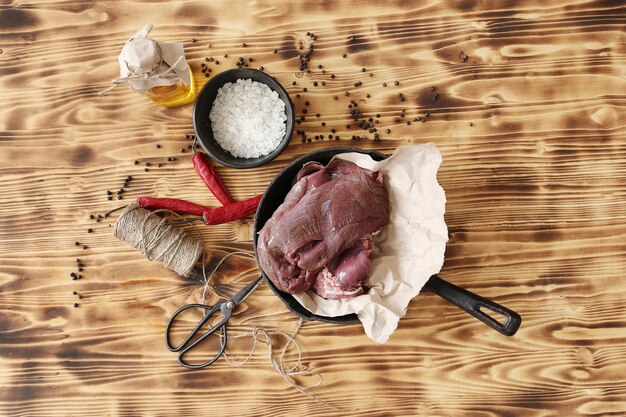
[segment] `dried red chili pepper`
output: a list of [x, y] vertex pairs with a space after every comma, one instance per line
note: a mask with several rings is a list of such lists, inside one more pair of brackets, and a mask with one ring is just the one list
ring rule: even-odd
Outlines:
[[220, 224], [243, 218], [255, 212], [262, 197], [262, 195], [258, 195], [258, 196], [231, 204], [212, 209], [208, 209], [201, 215], [205, 224], [210, 225]]
[[210, 161], [207, 155], [201, 152], [198, 152], [193, 155], [192, 160], [195, 169], [197, 173], [214, 196], [225, 206], [235, 202], [226, 189]]
[[207, 207], [183, 200], [170, 198], [139, 197], [136, 202], [142, 207], [149, 210], [156, 210], [161, 209], [170, 210], [180, 214], [191, 214], [201, 216], [208, 210], [212, 210]]

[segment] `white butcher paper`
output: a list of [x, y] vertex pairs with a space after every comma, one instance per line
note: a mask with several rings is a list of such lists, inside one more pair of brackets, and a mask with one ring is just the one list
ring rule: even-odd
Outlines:
[[322, 316], [333, 317], [353, 313], [357, 314], [368, 337], [378, 343], [385, 343], [397, 327], [399, 320], [405, 315], [409, 303], [421, 290], [431, 275], [438, 273], [443, 265], [445, 248], [448, 237], [447, 227], [444, 218], [446, 200], [444, 191], [437, 181], [437, 172], [442, 160], [441, 154], [433, 143], [398, 147], [390, 157], [377, 163], [368, 155], [357, 153], [342, 153], [335, 157], [353, 162], [362, 167], [383, 173], [383, 183], [388, 192], [390, 207], [390, 222], [375, 239], [377, 250], [372, 259], [369, 282], [372, 287], [368, 293], [352, 298], [336, 300], [326, 300], [311, 291], [294, 294], [295, 299], [311, 312]]

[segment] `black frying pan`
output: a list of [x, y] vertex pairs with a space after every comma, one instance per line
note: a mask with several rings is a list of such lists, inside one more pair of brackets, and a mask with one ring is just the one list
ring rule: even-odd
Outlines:
[[[424, 289], [432, 292], [449, 301], [504, 335], [511, 336], [516, 333], [521, 323], [521, 318], [519, 314], [503, 306], [450, 283], [433, 274], [425, 284]], [[325, 165], [337, 154], [348, 152], [356, 152], [370, 155], [373, 159], [379, 161], [384, 159], [388, 156], [378, 152], [352, 148], [329, 148], [312, 152], [296, 159], [281, 172], [276, 177], [270, 184], [265, 192], [256, 212], [254, 227], [254, 249], [256, 255], [258, 233], [276, 210], [282, 203], [292, 187], [294, 178], [303, 165], [308, 162], [315, 161]], [[292, 295], [278, 290], [259, 266], [263, 277], [272, 290], [286, 305], [288, 309], [302, 318], [340, 324], [354, 323], [359, 321], [356, 314], [352, 314], [334, 317], [326, 317], [314, 314], [303, 307]], [[504, 322], [500, 322], [488, 314], [489, 311], [501, 314], [505, 318]]]

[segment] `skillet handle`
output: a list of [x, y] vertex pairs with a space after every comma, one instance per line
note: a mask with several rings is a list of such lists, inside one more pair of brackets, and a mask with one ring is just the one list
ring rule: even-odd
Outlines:
[[[446, 281], [436, 275], [432, 275], [425, 285], [424, 288], [438, 295], [453, 304], [457, 306], [497, 331], [507, 336], [511, 336], [515, 334], [521, 325], [521, 318], [519, 314], [499, 304], [471, 292]], [[503, 323], [498, 321], [487, 313], [489, 310], [503, 315], [507, 320]]]

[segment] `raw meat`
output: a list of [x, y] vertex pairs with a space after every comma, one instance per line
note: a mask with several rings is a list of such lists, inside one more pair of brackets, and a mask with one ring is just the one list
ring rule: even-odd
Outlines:
[[259, 233], [257, 250], [260, 266], [280, 291], [292, 293], [313, 289], [322, 297], [331, 299], [351, 297], [362, 293], [365, 279], [369, 271], [371, 261], [369, 257], [373, 249], [370, 235], [376, 233], [389, 222], [389, 205], [387, 193], [382, 183], [382, 174], [361, 168], [352, 162], [335, 159], [326, 168], [317, 163], [306, 164], [297, 175], [296, 182], [281, 205]]

